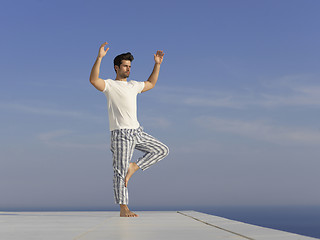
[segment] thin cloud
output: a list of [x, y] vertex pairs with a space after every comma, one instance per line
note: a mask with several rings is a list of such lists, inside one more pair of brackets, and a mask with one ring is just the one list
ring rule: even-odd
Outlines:
[[159, 101], [172, 105], [173, 104], [181, 105], [189, 107], [222, 107], [239, 109], [245, 107], [244, 101], [237, 101], [237, 95], [233, 93], [227, 92], [217, 91], [213, 91], [209, 89], [198, 89], [182, 88], [180, 89], [168, 89], [161, 91], [161, 93], [158, 97]]
[[165, 129], [171, 126], [171, 121], [168, 119], [160, 116], [156, 117], [145, 116], [141, 118], [141, 123], [154, 127]]
[[[244, 87], [241, 89], [226, 91], [220, 91], [216, 89], [204, 88], [180, 88], [162, 88], [161, 95], [159, 95], [159, 100], [172, 104], [177, 104], [192, 107], [217, 107], [235, 109], [243, 109], [251, 107], [266, 107], [270, 108], [285, 107], [292, 107], [296, 106], [301, 107], [320, 107], [320, 85], [301, 84], [306, 76], [286, 76], [279, 80], [279, 82], [271, 81], [273, 83], [259, 83], [259, 85], [252, 87]], [[298, 78], [301, 81], [297, 81]]]
[[296, 144], [319, 145], [320, 143], [320, 130], [318, 129], [289, 128], [289, 127], [269, 124], [262, 121], [247, 121], [222, 118], [213, 117], [209, 116], [204, 116], [194, 119], [196, 124], [212, 131], [223, 132], [234, 134], [255, 139], [267, 141], [279, 144]]
[[289, 94], [285, 95], [280, 95], [262, 94], [263, 100], [264, 101], [260, 101], [260, 105], [269, 106], [316, 106], [316, 107], [320, 106], [320, 86], [299, 86], [301, 87], [295, 86], [297, 87], [291, 87], [291, 91]]
[[229, 94], [225, 97], [221, 97], [213, 96], [211, 99], [210, 97], [204, 98], [199, 96], [195, 97], [188, 97], [181, 100], [182, 103], [189, 106], [193, 106], [212, 107], [222, 107], [239, 109], [244, 108], [245, 105], [241, 104], [241, 101], [240, 103], [235, 100], [234, 97], [230, 96], [230, 94]]
[[174, 149], [172, 149], [173, 154], [174, 153], [191, 155], [189, 154], [214, 154], [218, 152], [224, 152], [226, 147], [220, 142], [215, 140], [211, 140], [209, 141], [200, 139], [196, 139], [192, 142], [188, 141], [184, 142], [183, 141], [179, 141], [176, 145]]
[[87, 119], [98, 121], [102, 120], [101, 119], [101, 118], [93, 116], [91, 115], [93, 114], [88, 114], [83, 112], [71, 110], [61, 110], [48, 107], [32, 106], [26, 104], [16, 103], [0, 103], [0, 108], [12, 110], [27, 113], [41, 115], [45, 115], [49, 116], [74, 118]]
[[48, 132], [42, 133], [40, 133], [37, 137], [41, 140], [47, 142], [48, 142], [57, 138], [63, 137], [68, 135], [72, 134], [72, 131], [68, 130], [57, 130]]
[[105, 149], [107, 148], [106, 144], [97, 143], [99, 144], [91, 143], [81, 143], [77, 142], [78, 139], [75, 133], [75, 132], [69, 130], [62, 129], [46, 132], [41, 133], [36, 136], [40, 141], [47, 145], [51, 147], [66, 148], [90, 149], [106, 150]]

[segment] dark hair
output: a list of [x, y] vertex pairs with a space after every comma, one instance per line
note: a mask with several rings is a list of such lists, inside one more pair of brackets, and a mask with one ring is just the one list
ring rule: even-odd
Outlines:
[[120, 69], [120, 66], [122, 62], [122, 60], [129, 60], [131, 63], [134, 59], [133, 55], [129, 52], [126, 53], [124, 53], [119, 55], [114, 58], [114, 66], [116, 66], [117, 65]]

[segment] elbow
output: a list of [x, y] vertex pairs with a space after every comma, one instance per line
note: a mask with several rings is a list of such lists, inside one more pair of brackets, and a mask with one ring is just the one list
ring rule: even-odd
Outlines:
[[152, 89], [155, 87], [156, 83], [151, 81], [147, 81], [149, 82], [149, 88]]
[[89, 80], [91, 84], [95, 84], [94, 83], [96, 80], [95, 79], [90, 77]]

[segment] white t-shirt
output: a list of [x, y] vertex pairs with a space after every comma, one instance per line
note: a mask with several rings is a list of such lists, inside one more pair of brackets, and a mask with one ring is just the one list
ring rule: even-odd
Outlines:
[[132, 81], [121, 81], [117, 80], [107, 79], [105, 82], [105, 88], [103, 92], [106, 96], [108, 101], [108, 110], [110, 131], [118, 129], [137, 129], [140, 125], [137, 119], [137, 94], [143, 90], [144, 86], [144, 82]]

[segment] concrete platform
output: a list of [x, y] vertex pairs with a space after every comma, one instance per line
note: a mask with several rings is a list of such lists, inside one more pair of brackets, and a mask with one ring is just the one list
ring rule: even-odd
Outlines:
[[193, 211], [185, 211], [177, 212], [173, 211], [163, 212], [137, 211], [139, 218], [120, 218], [118, 212], [0, 212], [0, 240], [92, 240], [153, 240], [191, 240], [214, 239], [221, 240], [228, 239], [287, 240], [298, 240], [317, 239], [286, 232], [252, 225], [215, 216]]

